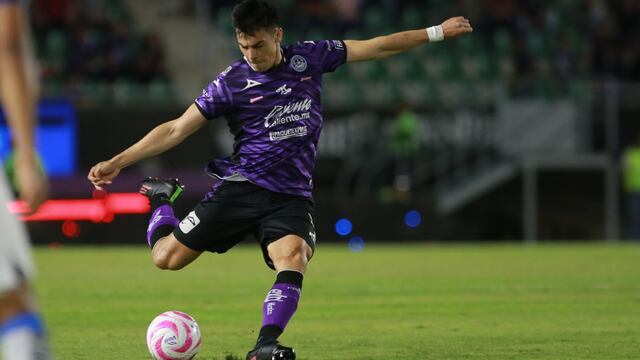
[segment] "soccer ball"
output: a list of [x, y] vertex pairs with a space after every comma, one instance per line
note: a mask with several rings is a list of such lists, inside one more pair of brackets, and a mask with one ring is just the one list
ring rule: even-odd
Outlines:
[[199, 328], [194, 318], [185, 313], [178, 311], [167, 311], [157, 316], [150, 324], [147, 331], [147, 343], [149, 351], [154, 359], [159, 360], [188, 360], [194, 358], [200, 348], [201, 342], [201, 336]]

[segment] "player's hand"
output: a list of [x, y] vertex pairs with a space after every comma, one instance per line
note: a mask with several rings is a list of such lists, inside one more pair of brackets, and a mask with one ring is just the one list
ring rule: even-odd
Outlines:
[[104, 161], [97, 164], [90, 169], [88, 176], [89, 181], [92, 183], [97, 190], [103, 190], [103, 186], [106, 185], [111, 184], [113, 179], [118, 175], [121, 169], [113, 164], [111, 161]]
[[16, 156], [15, 166], [16, 178], [18, 185], [20, 199], [26, 202], [29, 206], [30, 212], [35, 212], [38, 208], [48, 197], [49, 190], [46, 176], [39, 166], [37, 161], [34, 157], [28, 158], [22, 158], [18, 153]]
[[459, 17], [455, 17], [448, 19], [441, 24], [444, 34], [445, 39], [453, 38], [473, 31], [471, 26], [469, 20], [461, 16]]

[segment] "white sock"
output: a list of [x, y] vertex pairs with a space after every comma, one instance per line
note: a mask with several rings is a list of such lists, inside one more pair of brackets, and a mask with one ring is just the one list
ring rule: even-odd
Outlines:
[[[33, 322], [22, 322], [14, 323], [10, 326], [0, 326], [1, 332], [0, 340], [2, 347], [2, 359], [7, 360], [51, 360], [48, 348], [47, 340], [44, 334], [41, 323], [36, 324]], [[30, 314], [29, 316], [33, 316], [30, 320], [38, 319]]]

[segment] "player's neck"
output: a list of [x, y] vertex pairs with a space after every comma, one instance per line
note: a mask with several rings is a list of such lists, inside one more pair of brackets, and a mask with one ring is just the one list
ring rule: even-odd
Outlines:
[[278, 48], [278, 50], [276, 54], [276, 57], [272, 66], [268, 71], [272, 70], [282, 63], [283, 59], [282, 50], [279, 45]]

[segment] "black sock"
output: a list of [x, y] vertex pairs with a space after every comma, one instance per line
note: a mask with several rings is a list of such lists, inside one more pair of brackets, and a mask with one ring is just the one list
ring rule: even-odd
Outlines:
[[304, 278], [303, 274], [297, 271], [291, 270], [283, 270], [285, 271], [280, 271], [277, 275], [276, 279], [275, 284], [285, 283], [286, 284], [291, 284], [299, 287], [300, 289], [302, 286], [303, 278]]
[[152, 212], [156, 210], [159, 207], [163, 205], [168, 205], [172, 207], [173, 205], [167, 198], [163, 196], [164, 197], [157, 196], [159, 197], [150, 200], [150, 204]]
[[266, 325], [261, 328], [257, 341], [257, 345], [267, 344], [276, 342], [278, 337], [282, 334], [283, 330], [276, 325]]

